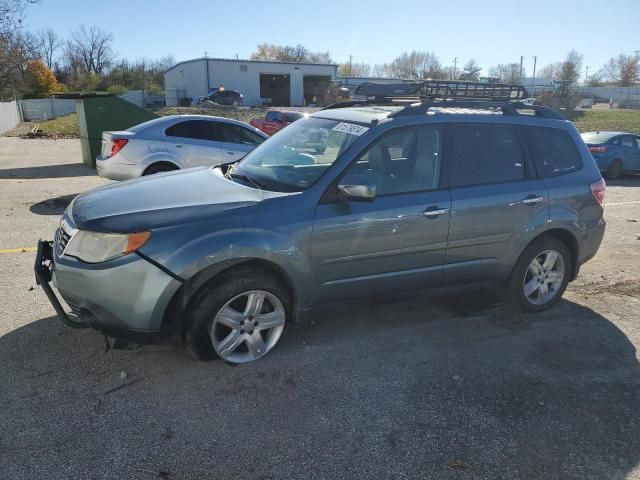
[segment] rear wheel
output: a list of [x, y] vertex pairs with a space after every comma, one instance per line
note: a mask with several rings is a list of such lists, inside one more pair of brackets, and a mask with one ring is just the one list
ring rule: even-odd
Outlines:
[[190, 352], [199, 359], [206, 360], [219, 357], [230, 363], [247, 363], [258, 359], [267, 354], [278, 342], [290, 317], [290, 294], [275, 278], [261, 271], [252, 269], [239, 269], [230, 272], [208, 286], [194, 299], [185, 334], [185, 345]]
[[176, 165], [169, 163], [163, 162], [165, 163], [159, 163], [153, 164], [146, 168], [143, 174], [145, 176], [163, 172], [174, 171], [180, 169]]
[[622, 173], [622, 162], [619, 160], [614, 160], [606, 171], [605, 176], [607, 179], [614, 180], [618, 178], [619, 178]]
[[559, 301], [566, 288], [570, 278], [573, 267], [573, 261], [569, 250], [563, 242], [553, 237], [544, 237], [531, 243], [522, 254], [513, 269], [509, 282], [509, 292], [514, 305], [520, 310], [527, 312], [539, 312], [549, 308]]

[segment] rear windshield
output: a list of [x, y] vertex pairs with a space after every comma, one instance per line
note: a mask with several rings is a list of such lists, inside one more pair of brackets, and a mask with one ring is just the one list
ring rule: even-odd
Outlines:
[[586, 132], [581, 135], [585, 143], [604, 143], [616, 135], [616, 133], [606, 132]]
[[285, 112], [284, 114], [284, 118], [285, 122], [293, 122], [300, 119], [304, 116], [302, 113], [292, 112]]
[[128, 128], [126, 131], [134, 133], [142, 130], [148, 127], [155, 125], [155, 124], [165, 122], [167, 119], [167, 117], [162, 117], [154, 119], [153, 119]]

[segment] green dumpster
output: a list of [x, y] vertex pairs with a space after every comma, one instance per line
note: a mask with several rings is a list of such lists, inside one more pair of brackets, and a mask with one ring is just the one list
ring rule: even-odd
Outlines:
[[102, 94], [63, 94], [57, 98], [76, 98], [76, 108], [78, 119], [83, 162], [87, 167], [95, 168], [96, 157], [101, 153], [102, 131], [123, 130], [143, 122], [159, 117], [160, 116], [146, 109], [114, 95]]

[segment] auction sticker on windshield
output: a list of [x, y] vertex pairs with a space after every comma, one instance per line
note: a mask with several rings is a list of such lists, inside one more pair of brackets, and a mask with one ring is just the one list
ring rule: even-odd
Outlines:
[[341, 122], [331, 129], [334, 131], [345, 133], [357, 136], [361, 136], [369, 130], [370, 128], [359, 125], [345, 122]]

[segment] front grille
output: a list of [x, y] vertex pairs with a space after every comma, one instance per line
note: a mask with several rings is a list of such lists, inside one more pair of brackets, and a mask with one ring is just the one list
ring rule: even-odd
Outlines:
[[56, 232], [55, 239], [55, 245], [56, 251], [58, 255], [62, 255], [71, 237], [70, 233], [66, 232], [62, 224]]

